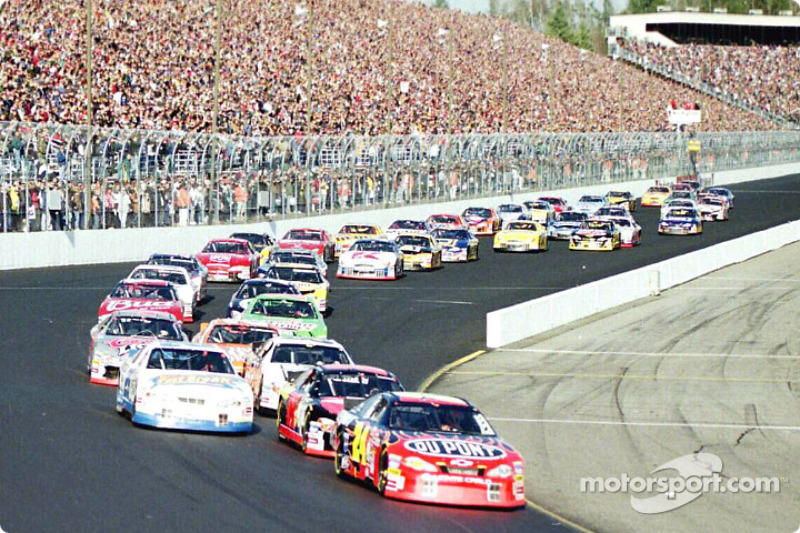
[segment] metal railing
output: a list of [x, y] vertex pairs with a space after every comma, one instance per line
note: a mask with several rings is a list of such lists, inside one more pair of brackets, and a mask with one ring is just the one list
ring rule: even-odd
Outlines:
[[[667, 178], [698, 171], [702, 173], [800, 161], [800, 132], [746, 132], [693, 134], [701, 142], [702, 154], [690, 157], [686, 150], [687, 135], [679, 133], [530, 134], [458, 135], [268, 137], [241, 137], [180, 132], [107, 129], [62, 125], [37, 123], [0, 123], [0, 174], [3, 232], [240, 223], [412, 204], [487, 197], [504, 193], [557, 189], [633, 180]], [[87, 165], [86, 153], [92, 154], [91, 165]]]

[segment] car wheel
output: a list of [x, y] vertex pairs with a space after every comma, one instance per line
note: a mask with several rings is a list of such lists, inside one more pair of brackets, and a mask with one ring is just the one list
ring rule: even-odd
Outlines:
[[286, 439], [280, 432], [280, 426], [284, 423], [286, 414], [286, 409], [283, 402], [279, 402], [277, 415], [276, 419], [277, 435], [279, 441], [285, 441]]
[[261, 416], [267, 416], [267, 409], [262, 407], [261, 406], [261, 400], [263, 389], [263, 380], [261, 384], [260, 383], [258, 394], [254, 398], [254, 410]]
[[308, 445], [309, 420], [302, 425], [301, 436], [301, 449], [304, 454], [307, 453]]
[[377, 476], [377, 489], [382, 496], [385, 492], [388, 479], [388, 455], [385, 448], [381, 452], [379, 462]]
[[335, 472], [338, 477], [343, 478], [349, 477], [342, 466], [343, 461], [345, 458], [346, 453], [344, 451], [344, 439], [340, 431], [336, 440], [334, 456], [334, 468]]

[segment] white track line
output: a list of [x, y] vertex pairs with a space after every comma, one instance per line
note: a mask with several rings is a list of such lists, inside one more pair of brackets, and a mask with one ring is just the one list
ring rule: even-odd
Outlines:
[[761, 430], [794, 431], [800, 431], [800, 426], [764, 425], [716, 423], [696, 423], [674, 422], [650, 422], [616, 421], [579, 420], [557, 419], [531, 419], [509, 418], [500, 418], [490, 417], [491, 422], [533, 423], [538, 424], [583, 425], [622, 426], [645, 427], [695, 428], [728, 429], [744, 430], [754, 428]]
[[548, 355], [555, 354], [568, 355], [591, 356], [597, 357], [604, 356], [629, 356], [659, 358], [726, 358], [772, 360], [795, 360], [800, 359], [800, 355], [780, 355], [758, 354], [710, 353], [680, 353], [646, 352], [604, 351], [588, 351], [549, 349], [526, 348], [519, 349], [497, 349], [494, 353], [498, 354], [507, 353], [529, 353], [541, 355]]

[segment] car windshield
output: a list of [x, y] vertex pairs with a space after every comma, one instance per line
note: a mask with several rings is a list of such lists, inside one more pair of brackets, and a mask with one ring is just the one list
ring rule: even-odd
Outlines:
[[402, 235], [397, 238], [397, 243], [401, 246], [409, 246], [426, 247], [430, 247], [431, 243], [429, 239], [423, 236], [409, 235]]
[[684, 209], [671, 209], [667, 214], [667, 218], [682, 218], [680, 219], [689, 218], [693, 218], [697, 215], [694, 210]]
[[585, 195], [580, 198], [579, 202], [586, 203], [602, 203], [604, 199], [598, 196], [589, 196]]
[[519, 213], [523, 212], [523, 210], [522, 206], [516, 205], [502, 205], [497, 209], [501, 212], [515, 213]]
[[175, 266], [185, 268], [189, 273], [196, 274], [199, 270], [198, 266], [193, 261], [181, 259], [164, 257], [155, 257], [148, 260], [148, 264], [155, 265]]
[[217, 253], [240, 254], [247, 254], [248, 252], [247, 247], [242, 243], [227, 241], [214, 241], [207, 244], [203, 251], [207, 253]]
[[587, 219], [589, 217], [584, 213], [573, 211], [567, 211], [561, 213], [557, 216], [556, 220], [562, 222], [581, 222]]
[[132, 279], [152, 279], [165, 281], [179, 285], [183, 285], [187, 283], [186, 277], [177, 272], [172, 272], [155, 269], [138, 269], [129, 277]]
[[147, 369], [203, 371], [226, 374], [234, 374], [234, 369], [224, 354], [216, 351], [197, 349], [170, 349], [158, 347], [152, 351], [148, 360]]
[[612, 191], [608, 193], [609, 198], [610, 197], [621, 198], [628, 198], [631, 194], [628, 192]]
[[494, 430], [482, 414], [465, 407], [446, 405], [398, 403], [392, 406], [389, 418], [389, 428], [397, 430], [434, 432], [461, 433], [480, 435], [495, 435]]
[[715, 198], [706, 198], [702, 200], [702, 204], [705, 205], [721, 206], [725, 203], [723, 201]]
[[176, 323], [169, 320], [145, 317], [123, 316], [118, 316], [111, 319], [106, 329], [105, 334], [111, 336], [151, 336], [159, 339], [170, 340], [182, 340], [181, 329]]
[[516, 221], [508, 224], [507, 229], [510, 230], [538, 231], [538, 227], [535, 223], [522, 221]]
[[290, 230], [284, 237], [284, 239], [291, 240], [299, 240], [318, 241], [322, 241], [322, 236], [321, 232], [310, 231], [300, 230]]
[[600, 230], [607, 231], [611, 230], [612, 226], [610, 222], [604, 221], [588, 221], [584, 223], [584, 224], [587, 229], [594, 230]]
[[319, 397], [328, 397], [332, 396], [365, 398], [376, 393], [401, 391], [402, 387], [394, 377], [354, 371], [349, 372], [326, 373], [320, 380]]
[[550, 204], [546, 202], [540, 202], [536, 201], [538, 202], [531, 202], [527, 204], [529, 209], [532, 210], [550, 210]]
[[320, 274], [317, 270], [305, 269], [296, 269], [289, 267], [279, 267], [271, 269], [270, 273], [280, 280], [294, 282], [318, 284], [323, 282]]
[[277, 334], [273, 330], [246, 325], [237, 324], [235, 325], [220, 325], [214, 326], [208, 335], [207, 342], [212, 343], [224, 343], [247, 344], [262, 343], [267, 341]]
[[393, 223], [388, 229], [407, 229], [424, 230], [425, 226], [424, 222], [420, 221], [406, 220], [398, 220]]
[[459, 229], [457, 230], [437, 230], [435, 233], [435, 237], [438, 239], [451, 240], [467, 240], [471, 238], [471, 235], [468, 230]]
[[380, 252], [389, 252], [394, 253], [395, 249], [393, 244], [387, 241], [358, 241], [351, 246], [350, 251], [357, 251]]
[[462, 215], [469, 217], [487, 218], [491, 217], [491, 213], [490, 209], [484, 208], [467, 208]]
[[358, 225], [346, 225], [341, 228], [339, 233], [344, 234], [377, 234], [376, 228], [372, 226]]
[[318, 318], [314, 308], [310, 302], [302, 300], [276, 299], [256, 299], [250, 310], [251, 314], [269, 317], [306, 319], [314, 319]]
[[669, 193], [669, 188], [665, 187], [651, 187], [646, 191], [649, 193]]
[[293, 285], [285, 283], [263, 282], [256, 283], [246, 283], [241, 285], [234, 298], [243, 299], [250, 299], [255, 297], [260, 294], [299, 294], [299, 291]]
[[627, 212], [625, 209], [617, 207], [602, 207], [596, 211], [596, 216], [615, 216], [613, 215], [624, 216]]
[[434, 223], [443, 224], [449, 224], [458, 223], [458, 219], [454, 216], [442, 215], [438, 215], [436, 216], [432, 216], [431, 219]]
[[263, 235], [258, 234], [246, 233], [235, 233], [231, 235], [231, 238], [243, 239], [248, 241], [252, 244], [262, 246], [263, 246], [269, 243], [266, 240]]
[[156, 286], [143, 284], [125, 283], [117, 285], [110, 295], [111, 298], [121, 298], [144, 299], [159, 300], [168, 301], [177, 300], [176, 294], [171, 286]]
[[630, 220], [626, 218], [619, 218], [614, 220], [615, 224], [619, 227], [629, 227], [632, 225]]
[[349, 364], [350, 362], [345, 352], [337, 347], [311, 344], [307, 345], [291, 344], [283, 344], [276, 347], [273, 353], [271, 363], [288, 363], [314, 365], [317, 364]]
[[306, 254], [300, 254], [292, 252], [274, 252], [271, 257], [271, 261], [276, 264], [284, 263], [305, 264], [316, 266], [318, 261], [313, 256]]

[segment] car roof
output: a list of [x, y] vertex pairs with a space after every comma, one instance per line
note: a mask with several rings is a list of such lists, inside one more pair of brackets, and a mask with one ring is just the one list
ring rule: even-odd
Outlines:
[[394, 375], [384, 369], [373, 366], [353, 364], [354, 365], [344, 364], [326, 364], [319, 367], [326, 373], [345, 372], [355, 372], [368, 373], [383, 376], [392, 376]]
[[155, 310], [147, 309], [142, 309], [138, 310], [127, 310], [115, 311], [108, 316], [138, 318], [156, 318], [176, 322], [180, 322], [173, 314]]
[[391, 393], [396, 400], [403, 403], [422, 403], [436, 405], [453, 405], [465, 407], [472, 407], [472, 404], [460, 398], [436, 394], [415, 392], [407, 392], [395, 392]]

